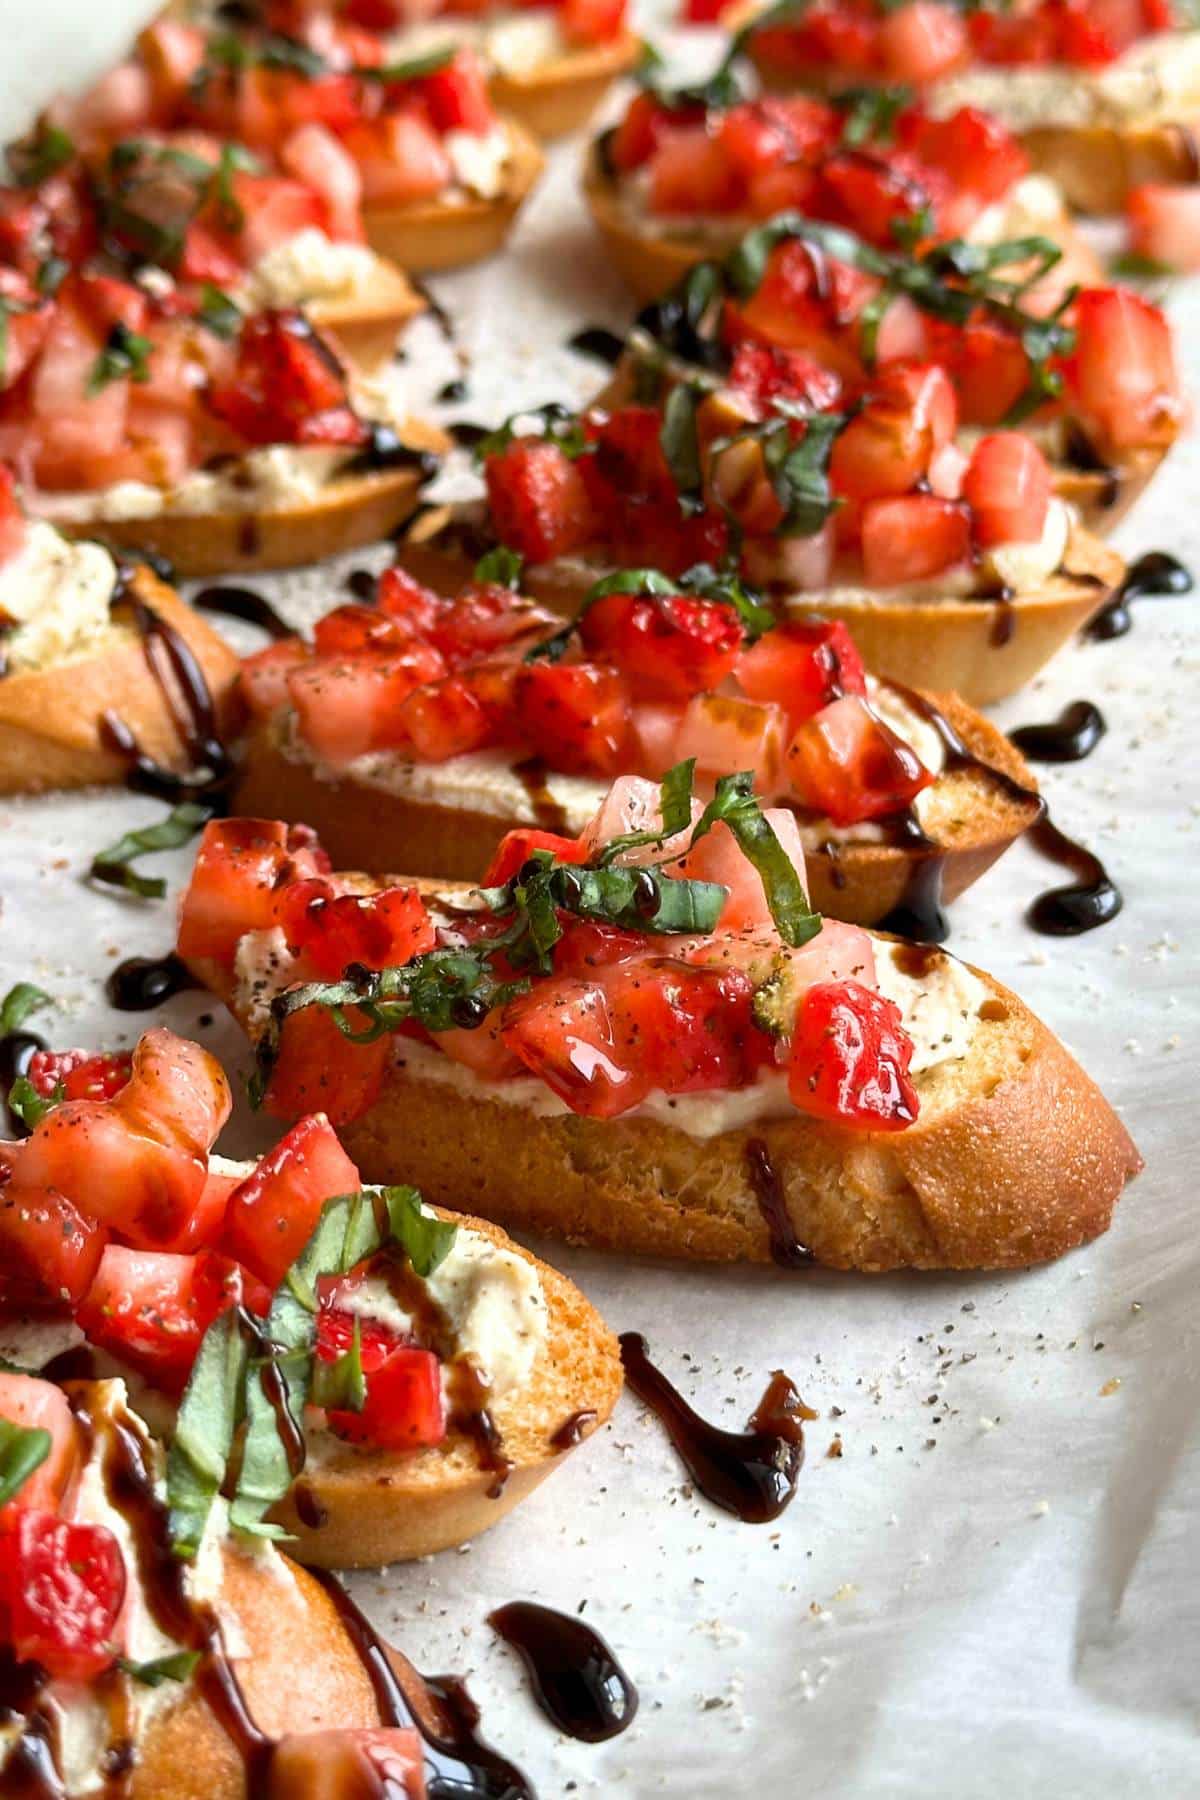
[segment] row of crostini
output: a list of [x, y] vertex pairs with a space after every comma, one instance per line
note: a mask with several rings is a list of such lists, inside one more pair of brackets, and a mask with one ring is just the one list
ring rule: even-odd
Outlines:
[[[5, 348], [0, 373], [0, 793], [123, 781], [177, 803], [168, 819], [97, 856], [97, 876], [152, 894], [135, 860], [203, 832], [155, 996], [190, 979], [225, 1001], [253, 1047], [252, 1098], [287, 1130], [257, 1165], [212, 1154], [232, 1101], [210, 1055], [158, 1026], [127, 1056], [51, 1049], [22, 1027], [46, 996], [23, 984], [2, 1003], [17, 1139], [0, 1147], [0, 1623], [6, 1778], [35, 1793], [207, 1794], [286, 1797], [530, 1790], [469, 1732], [470, 1713], [378, 1639], [327, 1571], [427, 1555], [486, 1529], [610, 1417], [625, 1374], [643, 1399], [664, 1392], [638, 1338], [616, 1339], [574, 1285], [505, 1236], [504, 1225], [630, 1254], [860, 1270], [1026, 1268], [1096, 1237], [1141, 1161], [1124, 1126], [1069, 1053], [1014, 993], [934, 945], [941, 910], [1045, 812], [1028, 765], [976, 707], [1015, 690], [1122, 590], [1124, 562], [1098, 538], [1155, 472], [1184, 418], [1170, 331], [1158, 308], [1103, 279], [1018, 118], [990, 119], [968, 94], [839, 98], [842, 78], [963, 82], [957, 10], [826, 3], [738, 30], [713, 81], [672, 89], [655, 73], [589, 155], [584, 189], [615, 264], [647, 302], [593, 405], [523, 414], [473, 438], [483, 497], [448, 509], [420, 501], [448, 438], [410, 418], [387, 350], [426, 302], [402, 277], [494, 250], [541, 164], [528, 137], [576, 127], [635, 51], [619, 5], [578, 0], [497, 19], [359, 0], [332, 7], [284, 1], [248, 9], [173, 7], [80, 102], [54, 104], [12, 153], [0, 209]], [[710, 1429], [670, 1396], [671, 1434], [702, 1491], [745, 1518], [775, 1517], [795, 1485], [806, 1409], [777, 1376], [744, 1439]], [[197, 603], [263, 623], [278, 641], [239, 660], [168, 578], [301, 564], [395, 533], [395, 562], [298, 635], [251, 589], [207, 588]], [[778, 82], [819, 64], [828, 98], [746, 101], [731, 72], [747, 56]], [[1023, 60], [1102, 60], [1066, 36]]]

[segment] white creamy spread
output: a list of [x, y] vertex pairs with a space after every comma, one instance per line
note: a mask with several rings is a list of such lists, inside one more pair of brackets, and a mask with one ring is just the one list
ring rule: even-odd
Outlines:
[[452, 167], [457, 185], [469, 194], [493, 200], [502, 190], [510, 157], [510, 143], [508, 133], [502, 124], [485, 133], [453, 131], [446, 134], [442, 142]]
[[1061, 566], [1070, 534], [1072, 514], [1065, 502], [1052, 497], [1041, 537], [1035, 541], [1010, 543], [993, 547], [982, 554], [980, 567], [1005, 589], [1016, 595], [1034, 591]]
[[299, 304], [303, 302], [354, 300], [368, 295], [381, 267], [379, 258], [364, 244], [334, 240], [318, 228], [309, 226], [273, 247], [256, 263], [236, 297], [240, 303], [251, 308]]
[[1018, 132], [1044, 126], [1117, 126], [1186, 120], [1200, 108], [1200, 31], [1169, 31], [1141, 40], [1114, 62], [1094, 69], [1060, 65], [1013, 67], [978, 65], [935, 84], [928, 103], [941, 116], [968, 104], [995, 114], [1010, 129]]
[[[528, 1381], [547, 1337], [547, 1306], [535, 1265], [511, 1251], [497, 1246], [480, 1234], [460, 1226], [447, 1257], [425, 1281], [426, 1291], [450, 1324], [459, 1354], [470, 1358], [495, 1397], [521, 1389]], [[384, 1278], [371, 1276], [339, 1300], [340, 1309], [377, 1322], [403, 1335], [412, 1331], [412, 1321], [390, 1291]]]
[[30, 519], [20, 551], [0, 565], [0, 627], [13, 620], [16, 629], [4, 632], [1, 642], [9, 669], [30, 670], [70, 661], [92, 653], [110, 628], [110, 606], [117, 580], [115, 563], [108, 551], [96, 543], [67, 541], [46, 521]]
[[1050, 177], [1031, 173], [1018, 181], [1004, 196], [987, 207], [978, 215], [967, 235], [971, 240], [981, 243], [996, 243], [1045, 232], [1065, 220], [1065, 207], [1060, 189]]
[[280, 927], [245, 933], [238, 941], [235, 954], [236, 1008], [239, 1016], [243, 1018], [252, 1037], [260, 1035], [268, 1024], [270, 1001], [292, 980], [294, 959], [289, 951], [285, 933]]
[[534, 12], [517, 11], [484, 19], [458, 15], [410, 23], [389, 40], [388, 60], [402, 63], [447, 46], [470, 45], [501, 74], [518, 79], [534, 74], [541, 66], [564, 55], [569, 48], [559, 27], [553, 8]]

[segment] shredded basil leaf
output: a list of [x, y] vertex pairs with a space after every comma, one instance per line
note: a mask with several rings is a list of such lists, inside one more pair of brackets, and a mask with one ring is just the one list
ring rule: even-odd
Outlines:
[[0, 1035], [6, 1035], [17, 1030], [32, 1013], [55, 1004], [51, 996], [30, 982], [22, 981], [10, 988], [0, 1003]]
[[143, 335], [132, 331], [119, 320], [111, 329], [103, 349], [96, 358], [89, 376], [87, 387], [88, 395], [96, 395], [114, 380], [127, 378], [143, 385], [151, 380], [149, 359], [153, 349], [152, 341]]
[[36, 187], [67, 164], [75, 154], [75, 145], [66, 131], [43, 118], [29, 136], [8, 146], [6, 156], [13, 181], [20, 187]]
[[886, 142], [891, 138], [896, 118], [912, 99], [911, 90], [903, 86], [889, 87], [855, 86], [838, 93], [832, 99], [832, 104], [843, 113], [842, 142], [854, 148], [866, 142]]
[[162, 898], [166, 892], [166, 882], [162, 878], [141, 876], [131, 865], [136, 857], [178, 848], [189, 841], [213, 817], [212, 808], [195, 802], [184, 802], [174, 808], [166, 818], [154, 825], [127, 833], [113, 845], [96, 855], [89, 870], [90, 878], [145, 898]]
[[57, 1083], [54, 1093], [48, 1097], [41, 1095], [27, 1076], [17, 1076], [9, 1091], [7, 1101], [8, 1111], [32, 1131], [42, 1119], [67, 1097], [62, 1082]]
[[752, 771], [723, 776], [717, 783], [715, 794], [696, 825], [691, 841], [694, 846], [718, 821], [727, 824], [743, 853], [758, 871], [771, 914], [781, 939], [792, 947], [799, 947], [817, 935], [821, 929], [821, 916], [810, 907], [801, 879], [754, 796]]
[[599, 859], [602, 866], [609, 864], [619, 855], [631, 849], [664, 842], [666, 838], [677, 835], [690, 825], [696, 758], [690, 758], [675, 765], [663, 776], [660, 786], [660, 814], [661, 824], [660, 829], [626, 833], [612, 839], [604, 846]]
[[52, 253], [45, 256], [39, 264], [35, 283], [38, 293], [48, 298], [54, 297], [69, 271], [70, 266], [66, 259]]
[[[560, 402], [550, 402], [535, 408], [523, 408], [508, 417], [496, 430], [486, 434], [477, 441], [472, 450], [473, 460], [480, 465], [493, 455], [501, 454], [518, 438], [525, 435], [538, 436], [553, 443], [572, 461], [590, 449], [580, 417]], [[517, 426], [531, 419], [537, 428], [531, 434], [517, 431]]]
[[678, 385], [671, 389], [663, 406], [659, 442], [677, 488], [680, 508], [685, 515], [694, 515], [703, 510], [702, 469], [697, 421], [698, 406], [704, 395], [692, 383]]
[[356, 65], [351, 72], [364, 81], [391, 85], [415, 81], [439, 72], [452, 64], [458, 48], [451, 42], [407, 60], [384, 65]]
[[146, 1686], [156, 1688], [168, 1681], [182, 1683], [189, 1679], [200, 1660], [200, 1652], [192, 1650], [182, 1650], [156, 1659], [137, 1664], [124, 1657], [117, 1657], [116, 1666], [133, 1679]]
[[167, 1458], [167, 1492], [170, 1538], [174, 1555], [188, 1559], [197, 1553], [212, 1506], [224, 1481], [235, 1431], [243, 1415], [247, 1349], [234, 1311], [228, 1310], [217, 1317], [203, 1337], [183, 1396]]
[[474, 579], [478, 582], [493, 583], [516, 591], [519, 587], [524, 565], [524, 557], [501, 543], [479, 559], [474, 568]]
[[331, 1363], [314, 1358], [310, 1404], [328, 1410], [345, 1410], [361, 1412], [365, 1404], [366, 1386], [361, 1354], [361, 1332], [359, 1319], [355, 1316], [351, 1346]]
[[201, 303], [197, 315], [197, 322], [218, 337], [227, 341], [237, 336], [242, 324], [242, 314], [235, 302], [226, 294], [212, 283], [205, 283], [202, 289]]
[[0, 1506], [4, 1505], [16, 1495], [28, 1479], [49, 1456], [52, 1446], [52, 1434], [43, 1428], [28, 1428], [6, 1418], [0, 1417]]

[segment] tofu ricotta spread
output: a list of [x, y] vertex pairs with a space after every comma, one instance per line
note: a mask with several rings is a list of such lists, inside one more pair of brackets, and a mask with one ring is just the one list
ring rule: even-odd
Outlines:
[[435, 18], [409, 24], [389, 41], [389, 61], [406, 62], [446, 46], [470, 45], [502, 75], [519, 80], [535, 73], [540, 66], [565, 54], [569, 49], [552, 8], [543, 11], [500, 13], [482, 19], [456, 14], [451, 18]]
[[107, 550], [95, 543], [69, 541], [44, 520], [29, 520], [21, 549], [0, 566], [0, 641], [9, 670], [35, 670], [79, 659], [93, 653], [112, 628], [110, 607], [117, 582], [116, 564]]
[[1200, 110], [1200, 31], [1168, 31], [1145, 38], [1112, 63], [1093, 70], [1059, 65], [1023, 67], [976, 67], [937, 83], [930, 92], [929, 105], [942, 116], [968, 104], [993, 113], [1009, 128], [1020, 133], [1041, 127], [1125, 126], [1186, 121]]
[[334, 240], [317, 227], [307, 227], [271, 249], [256, 264], [236, 298], [239, 304], [250, 310], [312, 302], [350, 301], [368, 295], [381, 267], [379, 258], [363, 244]]

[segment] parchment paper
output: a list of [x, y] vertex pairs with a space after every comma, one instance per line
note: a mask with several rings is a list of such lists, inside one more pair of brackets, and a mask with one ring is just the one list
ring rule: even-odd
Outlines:
[[[861, 1796], [1182, 1796], [1200, 1791], [1196, 1730], [1200, 1608], [1197, 1583], [1197, 1013], [1197, 601], [1144, 601], [1129, 638], [1069, 647], [1031, 689], [997, 711], [1004, 725], [1047, 719], [1076, 697], [1098, 701], [1110, 731], [1089, 762], [1042, 773], [1056, 819], [1097, 847], [1126, 895], [1123, 915], [1092, 935], [1055, 943], [1027, 930], [1022, 910], [1057, 873], [1020, 845], [954, 909], [951, 947], [1017, 988], [1076, 1051], [1127, 1119], [1147, 1159], [1105, 1240], [1053, 1267], [1017, 1277], [879, 1279], [635, 1263], [549, 1249], [619, 1329], [636, 1328], [703, 1412], [740, 1428], [772, 1368], [786, 1367], [819, 1412], [795, 1502], [774, 1527], [745, 1527], [694, 1496], [658, 1427], [627, 1396], [610, 1425], [500, 1528], [461, 1553], [353, 1579], [354, 1592], [423, 1669], [467, 1673], [491, 1738], [525, 1768], [540, 1794]], [[62, 1006], [45, 1024], [55, 1044], [127, 1044], [145, 1021], [107, 1009], [100, 982], [119, 957], [168, 947], [173, 907], [117, 899], [82, 882], [93, 851], [162, 812], [152, 801], [109, 792], [0, 806], [0, 991], [23, 976], [47, 986]], [[489, 423], [521, 403], [587, 397], [604, 373], [562, 347], [582, 323], [622, 323], [630, 308], [593, 238], [576, 189], [580, 145], [563, 144], [503, 261], [437, 282], [469, 361], [469, 415]], [[587, 1611], [641, 1689], [641, 1714], [625, 1736], [595, 1749], [560, 1740], [527, 1698], [514, 1659], [483, 1623], [492, 1606], [520, 1596]], [[144, 6], [1, 0], [8, 46], [0, 105], [7, 136], [33, 101], [112, 53]], [[1183, 442], [1118, 539], [1125, 549], [1170, 548], [1200, 567], [1200, 456]], [[162, 1014], [239, 1069], [247, 1060], [237, 1031], [204, 997], [182, 996]], [[344, 565], [265, 583], [299, 621], [337, 598]], [[427, 329], [408, 371], [432, 392], [455, 368], [435, 331]], [[1179, 287], [1170, 298], [1194, 378], [1200, 294]], [[269, 1143], [270, 1128], [240, 1112], [221, 1147], [234, 1155]], [[187, 852], [157, 860], [178, 890]]]

